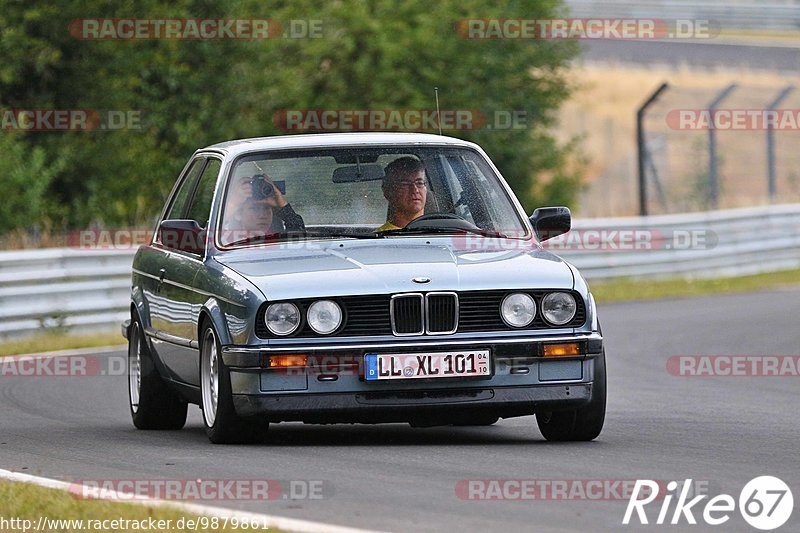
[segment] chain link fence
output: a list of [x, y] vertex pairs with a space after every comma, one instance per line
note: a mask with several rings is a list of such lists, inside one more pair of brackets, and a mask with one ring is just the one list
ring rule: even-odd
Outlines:
[[[641, 123], [643, 142], [641, 147], [642, 167], [640, 172], [635, 128], [636, 112], [632, 112], [622, 121], [600, 116], [582, 116], [585, 123], [573, 128], [604, 140], [605, 148], [593, 143], [593, 157], [600, 162], [589, 177], [586, 189], [582, 192], [577, 213], [589, 217], [646, 214], [666, 214], [800, 202], [800, 105], [800, 87], [787, 82], [760, 85], [725, 83], [726, 78], [721, 78], [718, 84], [694, 87], [670, 84], [644, 112]], [[641, 205], [641, 175], [645, 182], [644, 210]]]
[[645, 141], [643, 152], [647, 212], [652, 214], [688, 212], [800, 201], [800, 126], [797, 122], [800, 109], [800, 92], [790, 85], [779, 87], [751, 87], [732, 84], [726, 86], [702, 88], [668, 87], [646, 112], [643, 123]]

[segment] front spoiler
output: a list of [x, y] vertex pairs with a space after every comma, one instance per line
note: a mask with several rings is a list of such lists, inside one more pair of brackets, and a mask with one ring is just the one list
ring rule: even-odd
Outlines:
[[521, 416], [533, 414], [540, 409], [556, 410], [579, 407], [591, 400], [593, 383], [575, 383], [512, 387], [425, 390], [421, 391], [393, 391], [346, 393], [265, 395], [232, 395], [236, 412], [241, 416], [264, 416], [273, 421], [302, 421], [312, 423], [338, 423], [342, 422], [363, 423], [406, 422], [422, 421], [429, 419], [455, 420], [488, 414], [504, 417]]

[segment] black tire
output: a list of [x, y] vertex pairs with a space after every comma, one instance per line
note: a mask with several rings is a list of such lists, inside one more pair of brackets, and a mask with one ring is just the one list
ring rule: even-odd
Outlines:
[[[200, 364], [201, 406], [206, 433], [210, 441], [215, 444], [248, 444], [262, 441], [267, 434], [268, 422], [259, 418], [242, 418], [236, 414], [233, 402], [229, 371], [222, 360], [219, 338], [211, 322], [205, 321], [201, 330], [200, 345]], [[212, 401], [214, 386], [217, 391], [216, 400]], [[216, 366], [216, 379], [214, 379], [212, 371]]]
[[135, 427], [141, 430], [178, 430], [183, 428], [186, 421], [188, 404], [160, 377], [156, 368], [138, 315], [133, 313], [129, 335], [128, 360], [129, 408]]
[[596, 359], [595, 370], [595, 377], [592, 392], [592, 398], [588, 404], [581, 408], [563, 411], [545, 412], [537, 412], [536, 417], [538, 426], [543, 436], [549, 441], [590, 441], [596, 438], [601, 433], [604, 423], [606, 408], [606, 369], [605, 354], [604, 352]]

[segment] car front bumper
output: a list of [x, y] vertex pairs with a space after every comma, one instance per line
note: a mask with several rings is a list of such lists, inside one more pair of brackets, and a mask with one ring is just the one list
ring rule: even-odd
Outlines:
[[[577, 407], [591, 401], [596, 362], [603, 352], [602, 337], [597, 333], [553, 337], [535, 336], [513, 339], [476, 339], [449, 344], [400, 343], [391, 347], [387, 345], [315, 346], [307, 351], [293, 346], [292, 353], [305, 352], [334, 361], [337, 357], [351, 361], [362, 361], [365, 353], [398, 349], [408, 353], [489, 348], [492, 361], [492, 375], [485, 377], [364, 381], [362, 366], [342, 368], [338, 371], [311, 369], [288, 372], [264, 368], [264, 360], [274, 353], [287, 353], [284, 348], [224, 346], [222, 350], [223, 360], [230, 371], [234, 405], [239, 416], [265, 416], [273, 421], [303, 421], [313, 423], [356, 422], [371, 423], [384, 422], [441, 423], [448, 420], [464, 422], [477, 415], [508, 417], [530, 415], [541, 409], [556, 410]], [[583, 355], [575, 357], [541, 357], [541, 345], [553, 342], [580, 342], [583, 348]]]

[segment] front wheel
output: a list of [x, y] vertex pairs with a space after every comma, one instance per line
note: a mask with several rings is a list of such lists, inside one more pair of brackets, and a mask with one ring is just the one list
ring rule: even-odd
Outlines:
[[144, 430], [179, 430], [185, 425], [188, 405], [161, 379], [156, 368], [138, 316], [133, 315], [130, 327], [128, 357], [129, 406], [133, 422], [136, 428]]
[[603, 427], [606, 409], [606, 375], [605, 352], [596, 358], [592, 398], [586, 406], [577, 409], [549, 412], [537, 412], [536, 417], [538, 426], [543, 436], [549, 441], [591, 441], [599, 435]]
[[200, 347], [200, 375], [203, 419], [207, 436], [213, 444], [240, 444], [256, 442], [262, 439], [268, 427], [268, 423], [260, 419], [248, 419], [240, 417], [236, 414], [233, 402], [229, 371], [222, 360], [220, 343], [212, 325], [206, 321], [202, 331]]

